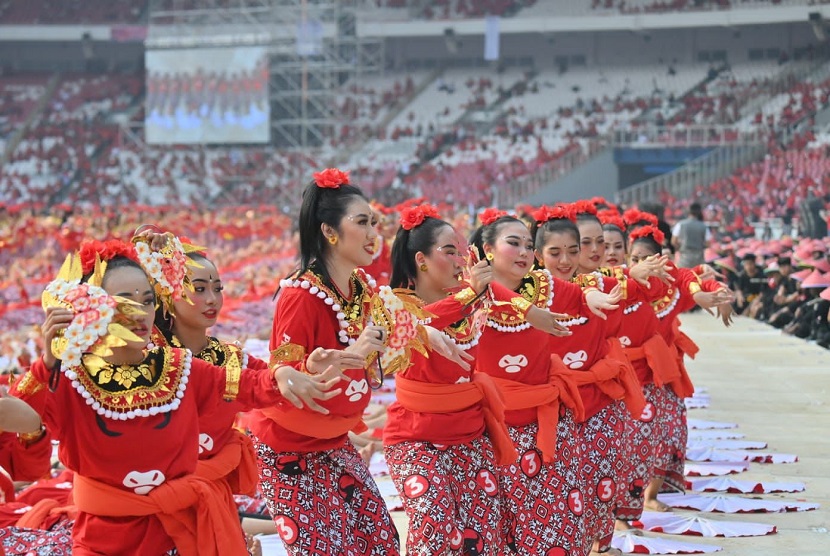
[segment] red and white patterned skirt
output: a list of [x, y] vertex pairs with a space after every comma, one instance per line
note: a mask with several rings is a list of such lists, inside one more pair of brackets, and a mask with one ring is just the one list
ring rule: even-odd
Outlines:
[[498, 481], [498, 468], [495, 461], [492, 445], [487, 437], [480, 437], [467, 443], [455, 445], [437, 445], [426, 442], [406, 442], [384, 447], [384, 453], [393, 481], [400, 494], [409, 522], [406, 546], [408, 555], [419, 556], [474, 554], [484, 556], [500, 556], [504, 553], [501, 526], [500, 496]]
[[557, 430], [555, 462], [544, 464], [541, 453], [536, 446], [538, 424], [534, 423], [521, 427], [507, 427], [518, 454], [517, 462], [501, 467], [500, 483], [506, 547], [505, 554], [547, 554], [559, 556], [582, 556], [585, 542], [584, 516], [585, 512], [584, 483], [581, 468], [582, 459], [577, 428], [571, 411], [567, 410], [560, 418]]
[[354, 447], [346, 441], [341, 448], [327, 451], [305, 453], [289, 452], [277, 453], [267, 445], [254, 438], [258, 461], [261, 491], [287, 552], [293, 556], [328, 556], [334, 554], [345, 556], [398, 556], [400, 552], [398, 535], [385, 504], [367, 467]]
[[631, 419], [622, 401], [615, 401], [578, 426], [578, 433], [581, 441], [582, 465], [585, 483], [585, 511], [586, 547], [589, 552], [595, 539], [599, 542], [599, 550], [606, 550], [610, 545], [613, 535], [617, 495], [626, 467], [624, 444], [625, 421]]
[[665, 437], [665, 422], [660, 413], [664, 404], [662, 400], [664, 389], [656, 386], [652, 383], [643, 387], [646, 404], [640, 419], [634, 419], [629, 416], [625, 417], [624, 450], [624, 465], [621, 482], [619, 486], [616, 517], [623, 520], [635, 520], [640, 518], [643, 510], [644, 492], [653, 475], [661, 445]]
[[656, 399], [662, 404], [658, 413], [662, 419], [665, 436], [660, 446], [654, 471], [655, 477], [661, 477], [665, 479], [663, 490], [685, 492], [685, 480], [684, 473], [686, 450], [688, 436], [687, 409], [683, 399], [677, 396], [672, 389], [667, 387], [662, 389], [664, 393]]

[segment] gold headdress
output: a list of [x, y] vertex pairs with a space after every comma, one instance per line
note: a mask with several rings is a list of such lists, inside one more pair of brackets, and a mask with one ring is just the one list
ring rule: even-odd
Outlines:
[[166, 312], [173, 314], [173, 301], [183, 299], [192, 304], [186, 293], [193, 293], [194, 289], [190, 279], [190, 268], [203, 268], [200, 264], [187, 256], [190, 253], [203, 251], [204, 248], [184, 243], [172, 233], [168, 232], [162, 235], [167, 238], [164, 244], [159, 250], [153, 250], [151, 243], [153, 238], [145, 235], [136, 235], [132, 240], [135, 245], [138, 256], [139, 262], [151, 279], [157, 296]]
[[47, 286], [42, 295], [42, 305], [44, 309], [51, 307], [62, 307], [75, 313], [71, 322], [61, 335], [53, 340], [50, 348], [54, 356], [62, 361], [62, 369], [67, 369], [81, 365], [81, 357], [86, 353], [101, 358], [112, 355], [112, 348], [126, 345], [128, 341], [141, 341], [141, 338], [121, 324], [114, 322], [117, 313], [129, 319], [144, 314], [144, 309], [138, 304], [126, 298], [109, 295], [101, 286], [106, 268], [106, 263], [96, 256], [93, 272], [87, 282], [81, 283], [83, 273], [80, 255], [76, 254], [67, 256], [56, 278]]

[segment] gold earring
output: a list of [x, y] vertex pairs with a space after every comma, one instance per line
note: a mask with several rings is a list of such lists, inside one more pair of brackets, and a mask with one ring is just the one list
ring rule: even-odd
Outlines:
[[494, 260], [494, 256], [492, 252], [486, 254], [486, 258], [488, 261], [492, 261]]
[[330, 236], [329, 238], [328, 236], [328, 241], [331, 245], [335, 245], [336, 244], [338, 240], [337, 236]]
[[419, 268], [422, 272], [426, 272], [428, 267], [427, 266], [425, 263], [421, 263], [419, 267]]

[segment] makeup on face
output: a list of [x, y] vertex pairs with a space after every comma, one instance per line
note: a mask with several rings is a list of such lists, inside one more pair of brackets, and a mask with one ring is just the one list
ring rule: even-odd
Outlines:
[[116, 316], [117, 320], [142, 339], [143, 344], [129, 346], [142, 349], [149, 341], [151, 335], [155, 313], [155, 305], [156, 301], [155, 294], [144, 271], [134, 267], [121, 267], [108, 270], [102, 284], [105, 290], [112, 295], [128, 299], [140, 305], [144, 312], [143, 315], [132, 315], [128, 316], [120, 313]]
[[547, 234], [545, 244], [542, 248], [542, 258], [545, 268], [555, 277], [564, 280], [570, 280], [576, 272], [579, 265], [580, 253], [580, 246], [576, 237], [571, 233], [564, 232], [560, 233], [551, 233]]
[[363, 199], [357, 198], [351, 202], [346, 214], [341, 221], [338, 241], [335, 247], [340, 255], [345, 257], [355, 266], [365, 266], [371, 264], [376, 250], [376, 240], [378, 233], [376, 228], [378, 220], [377, 215]]
[[619, 266], [625, 263], [625, 242], [623, 236], [619, 232], [613, 231], [604, 231], [605, 243], [605, 258], [604, 265], [610, 267]]

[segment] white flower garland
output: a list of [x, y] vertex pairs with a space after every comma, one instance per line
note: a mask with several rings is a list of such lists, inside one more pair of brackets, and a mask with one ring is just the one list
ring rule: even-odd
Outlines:
[[444, 337], [451, 342], [457, 347], [462, 350], [467, 351], [478, 345], [480, 339], [484, 330], [480, 329], [475, 333], [470, 341], [465, 343], [460, 343], [455, 339], [451, 336], [442, 330], [439, 331], [442, 335]]
[[67, 369], [81, 364], [81, 356], [104, 337], [109, 334], [108, 328], [114, 317], [117, 303], [105, 290], [97, 286], [86, 283], [82, 283], [78, 280], [67, 281], [62, 279], [56, 279], [49, 283], [45, 291], [56, 299], [71, 306], [74, 313], [71, 323], [64, 331], [63, 336], [67, 343], [66, 347], [60, 356], [62, 369]]
[[605, 291], [604, 280], [604, 276], [601, 272], [597, 271], [593, 271], [591, 274], [595, 276], [597, 280], [598, 284], [598, 288], [600, 292], [604, 292]]
[[528, 329], [532, 326], [528, 323], [524, 322], [518, 325], [512, 326], [507, 326], [494, 322], [488, 318], [487, 322], [487, 326], [495, 329], [501, 332], [520, 332]]
[[81, 383], [78, 379], [78, 372], [74, 369], [65, 369], [64, 373], [71, 382], [72, 386], [84, 399], [86, 404], [90, 406], [97, 414], [110, 419], [124, 421], [140, 417], [147, 417], [174, 411], [179, 407], [184, 396], [191, 371], [192, 354], [190, 350], [185, 349], [185, 354], [182, 360], [182, 375], [178, 385], [175, 398], [168, 403], [157, 406], [152, 406], [146, 409], [136, 409], [123, 412], [105, 409]]
[[555, 284], [554, 279], [550, 272], [546, 269], [540, 269], [545, 275], [548, 281], [549, 285], [549, 289], [548, 298], [545, 306], [551, 308], [554, 297], [554, 286]]

